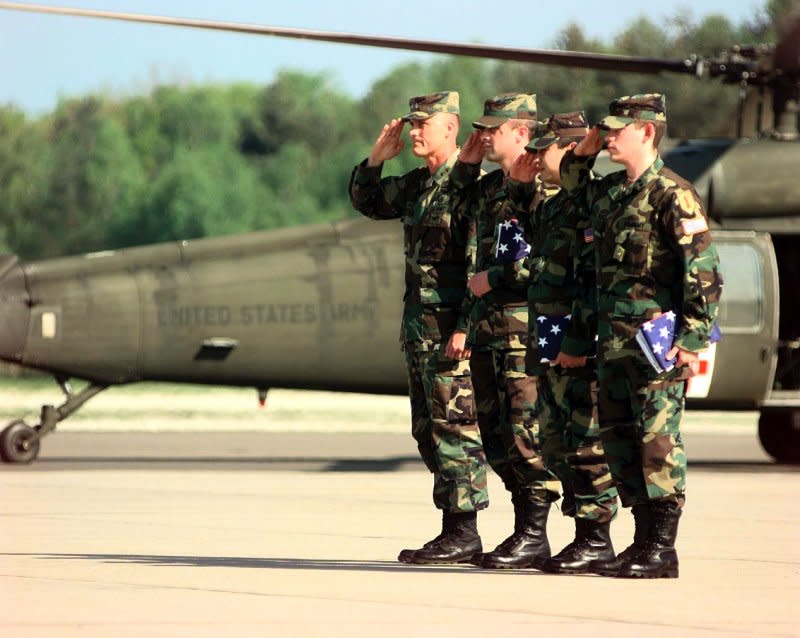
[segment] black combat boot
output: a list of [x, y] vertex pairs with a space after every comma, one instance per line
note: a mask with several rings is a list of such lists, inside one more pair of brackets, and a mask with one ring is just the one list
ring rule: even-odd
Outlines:
[[649, 504], [640, 504], [632, 506], [632, 511], [634, 518], [635, 527], [633, 543], [614, 558], [613, 556], [608, 559], [601, 560], [599, 559], [592, 562], [590, 571], [600, 575], [612, 577], [616, 576], [622, 566], [626, 562], [640, 551], [648, 537], [650, 525], [650, 508]]
[[404, 563], [413, 563], [412, 559], [414, 554], [421, 549], [427, 548], [433, 545], [443, 538], [448, 531], [448, 520], [446, 516], [446, 512], [442, 510], [442, 523], [441, 532], [435, 537], [424, 544], [421, 548], [413, 549], [402, 549], [398, 556], [398, 561]]
[[677, 554], [674, 548], [681, 510], [676, 502], [665, 500], [657, 500], [649, 503], [650, 517], [650, 524], [648, 536], [640, 550], [624, 562], [615, 576], [623, 578], [677, 578], [679, 574], [679, 564]]
[[542, 570], [552, 573], [579, 574], [592, 572], [591, 565], [594, 561], [610, 561], [616, 558], [609, 532], [610, 522], [601, 522], [579, 518], [575, 518], [576, 535], [574, 540], [555, 556], [547, 560], [543, 565]]
[[534, 503], [526, 501], [523, 505], [523, 513], [521, 529], [505, 541], [492, 552], [485, 554], [480, 566], [486, 568], [513, 568], [540, 567], [545, 560], [550, 557], [550, 548], [546, 533], [546, 523], [550, 507], [549, 503]]
[[416, 550], [402, 550], [397, 558], [400, 562], [412, 564], [445, 564], [470, 562], [473, 556], [482, 551], [481, 541], [477, 529], [477, 512], [466, 512], [452, 513], [443, 511], [442, 533]]
[[[514, 524], [513, 533], [499, 544], [491, 553], [502, 551], [509, 545], [516, 542], [516, 536], [522, 529], [524, 525], [525, 515], [525, 497], [518, 493], [512, 493], [511, 499], [514, 512]], [[470, 562], [477, 566], [481, 566], [484, 557], [488, 554], [481, 552], [474, 555]]]

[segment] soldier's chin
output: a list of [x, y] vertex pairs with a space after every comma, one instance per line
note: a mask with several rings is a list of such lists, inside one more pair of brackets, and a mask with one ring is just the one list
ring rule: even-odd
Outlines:
[[414, 145], [412, 148], [412, 152], [414, 156], [419, 157], [425, 157], [427, 154], [425, 145]]

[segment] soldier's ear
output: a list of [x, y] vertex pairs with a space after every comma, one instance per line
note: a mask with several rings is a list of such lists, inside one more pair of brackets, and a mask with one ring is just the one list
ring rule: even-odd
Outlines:
[[650, 143], [655, 147], [655, 138], [656, 130], [654, 125], [650, 122], [644, 122], [644, 135], [643, 140]]

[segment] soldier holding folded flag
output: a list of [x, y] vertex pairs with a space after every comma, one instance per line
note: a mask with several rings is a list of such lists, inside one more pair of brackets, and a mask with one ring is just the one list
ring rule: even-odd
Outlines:
[[[527, 337], [528, 313], [526, 297], [528, 271], [524, 266], [530, 248], [509, 200], [509, 171], [516, 160], [525, 153], [525, 147], [537, 125], [535, 95], [509, 93], [486, 99], [483, 116], [472, 124], [477, 129], [464, 145], [451, 175], [451, 181], [462, 193], [476, 223], [476, 272], [469, 281], [469, 287], [475, 298], [472, 311], [469, 342], [472, 350], [471, 365], [481, 436], [488, 461], [511, 494], [515, 517], [513, 533], [493, 550], [475, 559], [473, 563], [490, 568], [521, 568], [539, 565], [550, 556], [546, 525], [550, 504], [559, 497], [557, 478], [544, 467], [536, 413], [536, 380], [525, 373], [525, 352]], [[501, 166], [478, 179], [483, 156]]]
[[[623, 577], [677, 577], [679, 572], [675, 541], [685, 496], [686, 459], [679, 426], [684, 404], [685, 381], [691, 374], [689, 365], [709, 343], [722, 288], [717, 252], [713, 244], [704, 206], [691, 184], [665, 167], [657, 148], [666, 128], [665, 98], [660, 93], [621, 97], [610, 104], [610, 112], [564, 159], [561, 165], [562, 184], [571, 196], [582, 197], [591, 211], [598, 281], [598, 364], [600, 433], [609, 466], [624, 507], [632, 507], [635, 526], [634, 543], [612, 561], [596, 561], [592, 569], [604, 575]], [[644, 323], [670, 311], [675, 312], [677, 329], [668, 358], [677, 357], [674, 369], [659, 373], [654, 369], [635, 338]], [[624, 169], [598, 180], [590, 174], [594, 159], [605, 143], [612, 161], [623, 164]]]
[[[560, 161], [589, 131], [583, 112], [554, 114], [547, 121], [544, 131], [527, 146], [528, 156], [512, 169], [512, 177], [524, 183], [530, 182], [536, 167], [547, 192], [527, 217], [532, 246], [528, 292], [529, 322], [529, 340], [526, 363], [527, 374], [537, 377], [538, 398], [537, 405], [545, 463], [558, 474], [569, 498], [565, 498], [561, 511], [575, 519], [575, 540], [544, 564], [543, 570], [558, 573], [587, 573], [593, 561], [615, 559], [608, 528], [617, 510], [617, 495], [599, 438], [596, 403], [596, 372], [594, 362], [596, 334], [594, 241], [588, 211], [581, 200], [560, 189]], [[530, 204], [523, 200], [518, 205], [528, 211]]]

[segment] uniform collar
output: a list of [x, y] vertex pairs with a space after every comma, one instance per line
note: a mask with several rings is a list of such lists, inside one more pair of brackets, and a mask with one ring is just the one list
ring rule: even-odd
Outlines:
[[430, 176], [429, 181], [433, 184], [440, 185], [447, 180], [452, 169], [459, 156], [460, 148], [456, 148], [453, 154]]
[[639, 178], [633, 182], [628, 182], [624, 171], [620, 171], [621, 180], [609, 189], [609, 196], [611, 200], [615, 201], [633, 193], [639, 192], [644, 188], [652, 181], [656, 179], [664, 165], [662, 158], [658, 154], [655, 160], [642, 174]]

